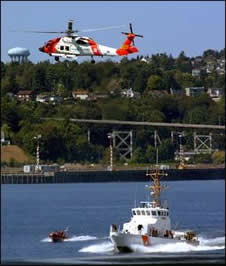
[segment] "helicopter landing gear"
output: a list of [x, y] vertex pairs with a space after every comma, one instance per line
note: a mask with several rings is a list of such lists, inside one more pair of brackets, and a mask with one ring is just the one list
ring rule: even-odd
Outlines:
[[91, 58], [91, 63], [94, 64], [95, 64], [95, 61], [91, 55], [92, 60]]
[[59, 57], [57, 56], [55, 56], [55, 61], [59, 62]]

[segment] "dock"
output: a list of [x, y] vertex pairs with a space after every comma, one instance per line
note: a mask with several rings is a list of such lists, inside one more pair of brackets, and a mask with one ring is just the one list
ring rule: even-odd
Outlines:
[[[33, 173], [26, 174], [24, 173], [1, 173], [1, 184], [31, 184], [66, 183], [83, 183], [106, 182], [148, 182], [149, 180], [146, 174], [146, 169], [141, 170], [117, 170], [113, 171], [99, 170], [89, 170], [75, 171], [55, 172]], [[225, 179], [225, 168], [211, 168], [205, 169], [185, 169], [181, 170], [175, 169], [170, 169], [166, 171], [169, 175], [165, 179], [165, 181], [206, 180], [216, 180]]]

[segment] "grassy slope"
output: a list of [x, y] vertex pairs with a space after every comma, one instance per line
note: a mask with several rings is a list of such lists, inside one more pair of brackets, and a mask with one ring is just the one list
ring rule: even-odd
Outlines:
[[32, 159], [30, 157], [26, 155], [26, 154], [21, 148], [16, 145], [5, 145], [1, 146], [1, 161], [4, 162], [8, 162], [13, 159], [18, 162], [28, 162]]

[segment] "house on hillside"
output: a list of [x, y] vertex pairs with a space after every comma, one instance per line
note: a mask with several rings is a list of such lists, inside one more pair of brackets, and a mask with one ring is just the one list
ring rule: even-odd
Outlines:
[[1, 145], [9, 145], [10, 143], [10, 141], [5, 139], [5, 135], [3, 130], [1, 128]]
[[75, 90], [77, 91], [72, 91], [72, 97], [77, 100], [87, 100], [87, 99], [89, 96], [88, 91], [84, 90]]
[[95, 101], [99, 99], [99, 100], [104, 99], [105, 99], [109, 98], [109, 94], [107, 93], [95, 92], [97, 93], [91, 93], [88, 98], [89, 101]]
[[40, 94], [36, 96], [36, 102], [47, 103], [49, 100], [49, 96], [45, 95], [42, 95]]
[[132, 88], [130, 88], [128, 89], [122, 90], [121, 93], [121, 97], [130, 98], [138, 98], [140, 97], [140, 93], [138, 92], [134, 92]]
[[224, 92], [223, 88], [209, 88], [207, 89], [207, 93], [213, 100], [217, 101], [222, 97], [224, 96]]
[[64, 102], [63, 101], [63, 97], [55, 95], [53, 95], [49, 97], [49, 103], [56, 104]]
[[178, 89], [170, 88], [170, 94], [173, 95], [184, 96], [185, 94], [184, 90], [180, 89]]
[[34, 94], [33, 91], [29, 90], [21, 90], [16, 94], [16, 98], [21, 101], [30, 101], [34, 98]]
[[185, 95], [188, 96], [199, 96], [204, 93], [205, 93], [205, 91], [204, 87], [188, 87], [190, 88], [185, 88]]
[[200, 73], [201, 73], [200, 69], [192, 69], [192, 76], [195, 77], [200, 77]]
[[168, 91], [164, 90], [159, 90], [155, 89], [157, 90], [151, 90], [147, 92], [149, 93], [146, 93], [150, 96], [155, 97], [161, 97], [167, 95], [169, 95]]

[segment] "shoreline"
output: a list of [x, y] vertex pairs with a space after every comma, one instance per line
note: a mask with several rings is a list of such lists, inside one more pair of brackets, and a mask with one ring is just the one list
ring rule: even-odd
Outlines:
[[[115, 170], [111, 171], [103, 170], [94, 170], [89, 170], [65, 171], [56, 172], [34, 173], [30, 174], [22, 173], [1, 173], [1, 184], [33, 184], [56, 183], [83, 183], [106, 182], [139, 182], [149, 181], [149, 179], [146, 175], [146, 169], [130, 170]], [[225, 168], [221, 167], [217, 168], [201, 168], [185, 169], [181, 170], [177, 169], [170, 169], [164, 171], [169, 174], [164, 179], [164, 181], [206, 180], [219, 180], [225, 179]]]

